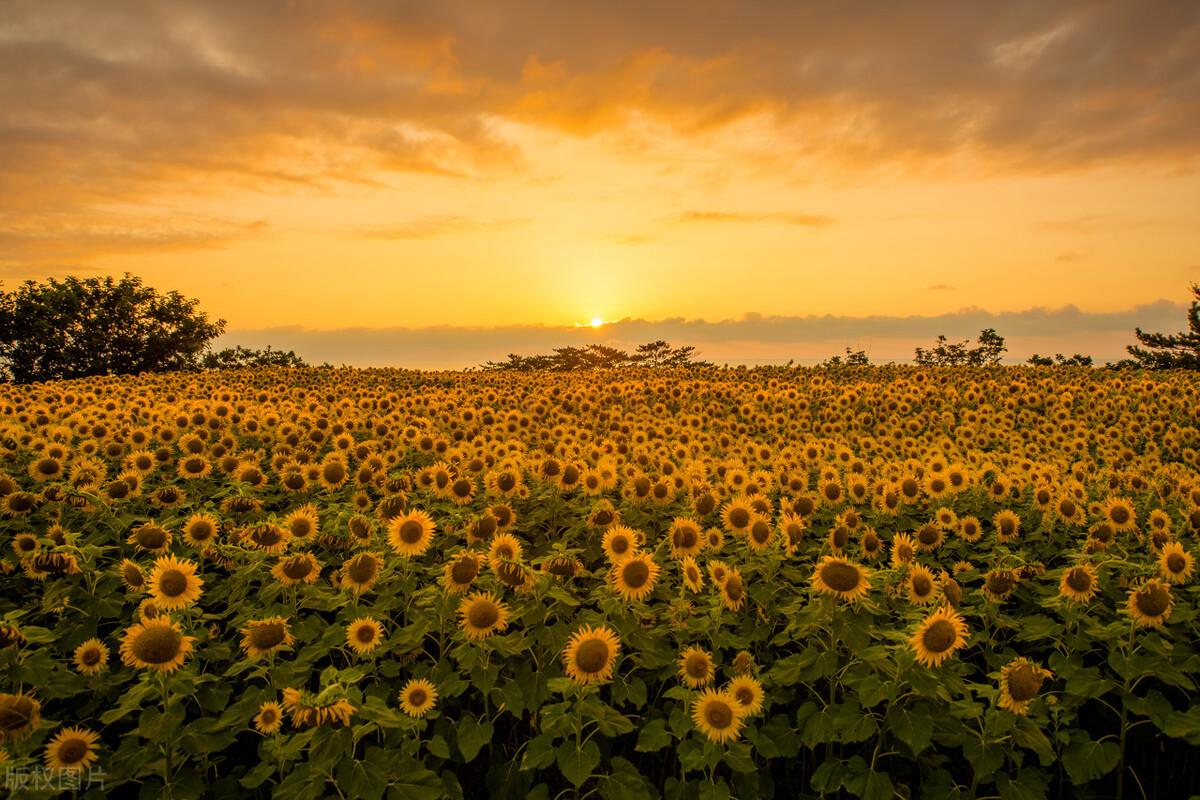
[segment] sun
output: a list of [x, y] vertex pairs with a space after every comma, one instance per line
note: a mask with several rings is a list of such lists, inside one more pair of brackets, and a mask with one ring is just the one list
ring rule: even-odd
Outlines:
[[590, 326], [593, 328], [600, 328], [604, 324], [604, 320], [598, 316], [593, 316], [590, 322]]

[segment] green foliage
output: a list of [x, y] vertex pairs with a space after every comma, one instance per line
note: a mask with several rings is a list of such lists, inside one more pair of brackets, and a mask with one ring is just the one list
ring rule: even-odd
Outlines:
[[1127, 350], [1134, 361], [1140, 367], [1154, 369], [1200, 369], [1200, 284], [1191, 284], [1193, 299], [1187, 314], [1188, 331], [1177, 334], [1148, 333], [1137, 327], [1135, 334], [1141, 346], [1128, 345]]
[[1003, 354], [1007, 349], [1004, 338], [993, 329], [983, 329], [977, 338], [977, 347], [970, 348], [967, 339], [957, 343], [950, 343], [944, 335], [939, 336], [933, 349], [915, 348], [915, 363], [922, 366], [995, 366], [1000, 364]]

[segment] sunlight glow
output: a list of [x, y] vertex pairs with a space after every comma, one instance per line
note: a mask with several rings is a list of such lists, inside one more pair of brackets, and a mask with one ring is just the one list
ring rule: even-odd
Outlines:
[[590, 324], [592, 328], [600, 328], [604, 323], [603, 319], [599, 316], [595, 316], [591, 319]]

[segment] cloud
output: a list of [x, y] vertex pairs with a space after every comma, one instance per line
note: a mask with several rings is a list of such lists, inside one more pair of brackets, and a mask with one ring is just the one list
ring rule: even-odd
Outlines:
[[696, 223], [774, 223], [812, 228], [823, 228], [836, 224], [836, 220], [831, 217], [821, 215], [782, 213], [746, 213], [692, 210], [683, 212], [674, 218], [674, 222], [683, 224]]
[[418, 240], [429, 239], [451, 234], [479, 231], [500, 230], [531, 223], [529, 219], [521, 218], [486, 220], [451, 215], [447, 216], [432, 216], [391, 225], [355, 228], [349, 233], [353, 236], [388, 240]]
[[1035, 352], [1079, 352], [1092, 355], [1099, 361], [1121, 359], [1126, 344], [1133, 343], [1133, 328], [1174, 331], [1184, 326], [1182, 305], [1163, 300], [1119, 312], [1085, 312], [1073, 306], [993, 313], [973, 308], [935, 316], [768, 316], [751, 312], [739, 319], [711, 321], [676, 318], [660, 320], [625, 319], [599, 328], [529, 325], [495, 327], [364, 328], [320, 330], [293, 327], [228, 331], [224, 343], [294, 349], [310, 361], [361, 366], [405, 366], [417, 368], [462, 368], [502, 359], [510, 352], [522, 354], [545, 353], [558, 346], [597, 343], [627, 348], [658, 339], [696, 346], [703, 357], [721, 362], [779, 362], [791, 359], [810, 364], [849, 347], [865, 349], [874, 361], [910, 361], [915, 347], [927, 345], [942, 333], [952, 340], [974, 338], [983, 328], [994, 328], [1008, 339], [1009, 361], [1020, 362]]
[[926, 291], [955, 291], [956, 287], [951, 285], [945, 284], [937, 284], [926, 287]]
[[1055, 260], [1062, 263], [1071, 263], [1083, 260], [1091, 256], [1090, 252], [1084, 252], [1068, 250], [1060, 253], [1056, 255]]

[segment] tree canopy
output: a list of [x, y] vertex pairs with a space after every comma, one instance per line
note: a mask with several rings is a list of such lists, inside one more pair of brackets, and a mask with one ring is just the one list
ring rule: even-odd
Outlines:
[[308, 366], [304, 359], [291, 350], [275, 350], [269, 345], [264, 349], [252, 349], [241, 346], [206, 352], [201, 359], [201, 366], [206, 369], [236, 369], [254, 367], [304, 367]]
[[488, 370], [536, 371], [541, 370], [566, 371], [585, 369], [609, 369], [627, 366], [644, 366], [658, 368], [712, 366], [709, 362], [696, 360], [694, 346], [672, 347], [667, 341], [659, 340], [641, 345], [632, 353], [613, 347], [597, 344], [575, 347], [571, 346], [556, 348], [552, 354], [525, 356], [510, 353], [504, 362], [487, 361], [482, 367]]
[[0, 291], [0, 365], [10, 379], [18, 383], [117, 374], [135, 374], [196, 368], [207, 345], [225, 330], [224, 320], [211, 320], [198, 307], [198, 302], [173, 291], [164, 294], [144, 285], [139, 278], [127, 274], [117, 281], [110, 277], [50, 279], [43, 282], [27, 281], [14, 291]]
[[939, 336], [935, 345], [932, 349], [915, 348], [915, 360], [918, 365], [927, 366], [994, 366], [1000, 364], [1003, 353], [1007, 351], [1006, 340], [991, 328], [982, 330], [977, 339], [977, 346], [971, 349], [969, 339], [951, 344], [944, 335]]
[[1200, 284], [1192, 283], [1191, 288], [1194, 299], [1187, 313], [1189, 331], [1177, 334], [1146, 333], [1140, 327], [1134, 332], [1141, 346], [1131, 345], [1126, 349], [1138, 366], [1154, 369], [1200, 369]]

